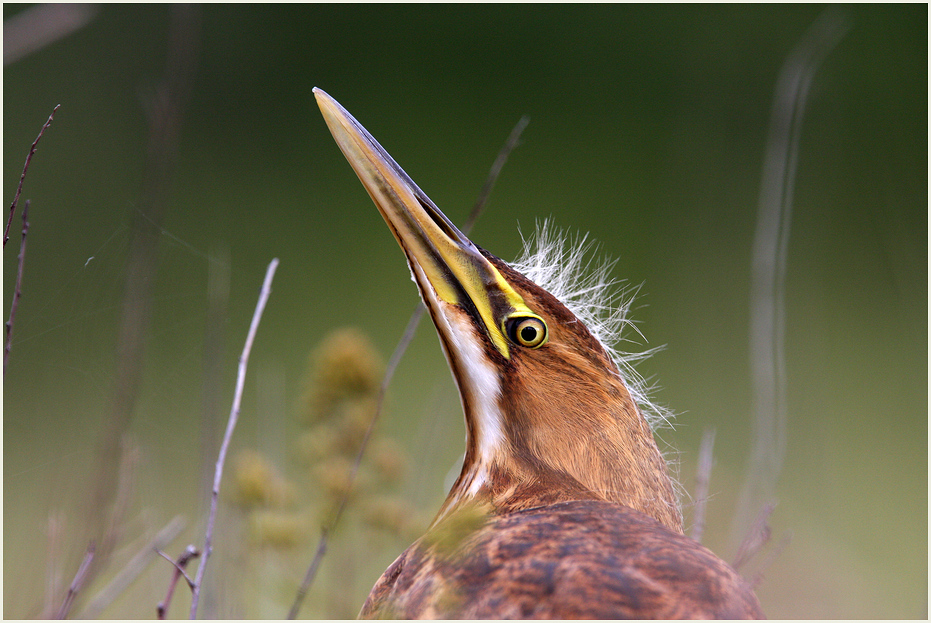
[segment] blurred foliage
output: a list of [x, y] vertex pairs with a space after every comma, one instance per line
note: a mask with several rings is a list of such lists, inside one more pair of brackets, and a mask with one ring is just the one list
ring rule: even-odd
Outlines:
[[[509, 260], [536, 219], [551, 215], [559, 226], [590, 233], [619, 261], [615, 275], [645, 287], [634, 317], [650, 345], [669, 345], [639, 369], [661, 387], [656, 398], [682, 415], [663, 439], [679, 449], [681, 480], [690, 489], [699, 440], [706, 426], [718, 430], [705, 544], [728, 560], [737, 549], [731, 521], [750, 446], [748, 348], [749, 263], [775, 79], [788, 53], [825, 7], [814, 5], [204, 5], [199, 10], [194, 83], [180, 114], [179, 140], [159, 235], [142, 381], [127, 433], [139, 455], [111, 562], [77, 598], [75, 615], [178, 513], [189, 526], [165, 551], [176, 557], [189, 542], [200, 545], [216, 441], [228, 411], [239, 353], [265, 266], [273, 256], [282, 261], [254, 348], [201, 609], [202, 616], [282, 617], [310, 561], [327, 499], [345, 489], [345, 475], [380, 376], [380, 359], [345, 352], [354, 365], [308, 363], [307, 356], [337, 327], [358, 326], [377, 353], [391, 352], [417, 299], [402, 254], [330, 137], [313, 103], [311, 87], [325, 88], [365, 125], [452, 220], [462, 222], [511, 126], [525, 113], [532, 119], [472, 234], [476, 243]], [[853, 5], [843, 8], [853, 26], [814, 76], [802, 129], [786, 281], [787, 452], [772, 521], [775, 538], [791, 530], [794, 539], [768, 569], [757, 593], [771, 618], [927, 617], [927, 283], [927, 5]], [[86, 550], [87, 495], [99, 470], [98, 442], [112, 411], [127, 258], [136, 227], [148, 217], [143, 199], [153, 104], [167, 70], [171, 8], [165, 5], [101, 5], [83, 27], [4, 66], [4, 194], [11, 200], [30, 145], [55, 104], [62, 105], [33, 160], [21, 200], [31, 199], [29, 247], [9, 369], [4, 380], [4, 616], [28, 618], [57, 607]], [[460, 405], [432, 327], [424, 323], [395, 379], [347, 517], [301, 614], [354, 617], [374, 581], [439, 507], [463, 446]], [[153, 616], [172, 569], [156, 559], [101, 614], [115, 619]], [[219, 262], [229, 271], [229, 305], [216, 317], [210, 312], [209, 267]], [[4, 301], [12, 296], [17, 236], [4, 256]], [[186, 616], [188, 596], [179, 588], [168, 616]], [[5, 23], [33, 7], [4, 4]], [[223, 349], [206, 347], [220, 325]]]
[[[313, 550], [322, 529], [328, 530], [327, 563], [340, 571], [352, 568], [356, 540], [364, 528], [395, 538], [386, 542], [395, 545], [415, 539], [426, 529], [426, 521], [407, 499], [397, 494], [407, 463], [404, 448], [375, 428], [357, 472], [354, 467], [366, 432], [373, 420], [384, 365], [369, 339], [354, 327], [332, 331], [309, 356], [297, 412], [303, 428], [295, 440], [292, 456], [296, 458], [291, 481], [283, 477], [265, 455], [253, 450], [241, 450], [234, 463], [230, 500], [238, 507], [248, 527], [249, 539], [239, 543], [241, 560], [247, 569], [260, 569], [265, 582], [273, 581], [265, 568], [269, 559], [278, 557], [277, 581], [285, 585], [303, 576], [300, 564], [309, 564], [301, 555]], [[242, 599], [240, 607], [247, 617], [259, 617], [263, 611], [284, 612], [290, 607], [286, 594], [250, 595], [251, 604]], [[328, 600], [324, 613], [319, 611], [320, 604], [309, 604], [308, 611], [334, 618], [355, 617], [352, 601]], [[337, 573], [335, 581], [345, 587], [345, 581]], [[345, 512], [337, 518], [336, 512], [345, 503]]]

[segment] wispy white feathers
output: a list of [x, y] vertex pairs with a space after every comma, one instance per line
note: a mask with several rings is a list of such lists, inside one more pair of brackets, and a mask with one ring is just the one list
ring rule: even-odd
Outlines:
[[653, 387], [633, 367], [663, 347], [654, 347], [641, 352], [626, 352], [617, 347], [622, 342], [633, 342], [623, 336], [626, 329], [632, 330], [646, 341], [628, 316], [631, 304], [640, 288], [610, 276], [617, 260], [598, 257], [598, 245], [588, 239], [588, 234], [571, 236], [555, 227], [547, 219], [537, 223], [536, 231], [530, 238], [523, 238], [523, 249], [519, 258], [510, 265], [560, 300], [589, 330], [613, 360], [630, 392], [651, 428], [670, 427], [672, 414], [668, 409], [652, 401], [649, 394]]

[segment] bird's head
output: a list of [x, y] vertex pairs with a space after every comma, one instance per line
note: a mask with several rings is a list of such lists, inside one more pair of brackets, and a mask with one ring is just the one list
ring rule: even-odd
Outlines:
[[646, 513], [676, 531], [681, 531], [681, 517], [672, 484], [650, 428], [611, 356], [580, 319], [553, 295], [468, 239], [435, 205], [363, 127], [343, 107], [320, 89], [314, 89], [317, 102], [334, 138], [372, 198], [406, 256], [412, 274], [435, 325], [461, 396], [466, 421], [467, 445], [462, 471], [438, 517], [471, 500], [489, 501], [496, 510], [510, 510], [575, 499], [600, 499], [616, 501]]

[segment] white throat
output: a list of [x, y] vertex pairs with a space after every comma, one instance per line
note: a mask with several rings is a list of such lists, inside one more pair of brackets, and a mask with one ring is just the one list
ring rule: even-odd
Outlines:
[[[499, 407], [501, 387], [497, 371], [487, 358], [474, 334], [475, 329], [470, 321], [459, 308], [440, 300], [419, 266], [413, 265], [412, 277], [418, 285], [426, 305], [436, 311], [435, 320], [443, 339], [440, 340], [451, 369], [458, 369], [465, 378], [457, 379], [463, 408], [470, 404], [474, 419], [472, 430], [477, 455], [468, 472], [462, 474], [461, 496], [467, 498], [476, 495], [489, 478], [489, 470], [504, 441], [503, 419]], [[447, 507], [455, 507], [455, 502]]]

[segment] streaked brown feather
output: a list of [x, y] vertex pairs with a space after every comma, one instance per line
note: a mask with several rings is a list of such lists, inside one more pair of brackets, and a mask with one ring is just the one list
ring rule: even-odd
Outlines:
[[756, 597], [742, 578], [706, 548], [637, 511], [613, 503], [598, 501], [573, 501], [498, 515], [478, 515], [476, 507], [468, 507], [444, 520], [402, 554], [375, 585], [359, 616], [363, 618], [545, 618], [550, 619], [627, 618], [764, 618]]

